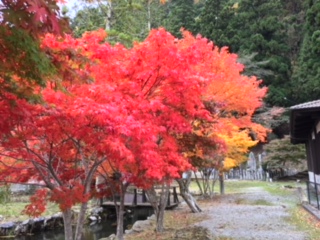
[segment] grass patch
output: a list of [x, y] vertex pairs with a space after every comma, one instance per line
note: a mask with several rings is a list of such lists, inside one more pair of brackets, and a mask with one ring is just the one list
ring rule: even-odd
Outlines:
[[295, 191], [297, 187], [301, 187], [301, 188], [305, 189], [306, 187], [305, 183], [287, 182], [276, 182], [254, 181], [246, 181], [243, 180], [239, 181], [225, 181], [225, 192], [228, 193], [245, 193], [250, 192], [250, 189], [258, 188], [262, 188], [269, 192], [270, 194], [280, 196], [286, 196], [290, 195], [293, 191]]
[[244, 205], [251, 205], [268, 206], [273, 206], [273, 204], [268, 201], [264, 199], [250, 200], [243, 198], [239, 198], [235, 200], [235, 204]]
[[268, 183], [261, 181], [254, 181], [236, 180], [232, 180], [230, 181], [226, 180], [225, 183], [225, 193], [245, 193], [247, 192], [249, 188], [263, 187], [263, 188], [267, 186]]
[[300, 206], [296, 206], [298, 207], [293, 208], [291, 212], [291, 216], [288, 220], [288, 222], [294, 225], [300, 230], [308, 234], [308, 239], [311, 240], [318, 240], [320, 235], [320, 221]]
[[254, 205], [267, 206], [273, 206], [273, 204], [268, 201], [264, 199], [259, 199], [255, 200], [252, 204]]
[[[1, 204], [0, 207], [0, 213], [4, 218], [3, 222], [14, 221], [22, 221], [31, 218], [27, 215], [22, 214], [22, 212], [27, 204], [29, 203], [27, 202], [7, 202], [9, 203]], [[53, 203], [49, 202], [47, 206], [47, 210], [41, 215], [45, 216], [50, 216], [60, 211], [57, 205]]]

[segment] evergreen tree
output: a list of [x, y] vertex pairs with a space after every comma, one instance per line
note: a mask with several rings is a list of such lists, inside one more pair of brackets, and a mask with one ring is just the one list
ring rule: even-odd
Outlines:
[[165, 16], [164, 23], [164, 27], [170, 32], [177, 37], [181, 37], [181, 34], [180, 29], [183, 28], [193, 33], [195, 33], [195, 23], [198, 11], [198, 10], [201, 6], [201, 4], [199, 3], [195, 3], [194, 0], [171, 0], [166, 4], [167, 12], [167, 16]]
[[297, 67], [295, 70], [294, 79], [292, 89], [293, 93], [292, 97], [295, 103], [299, 103], [312, 100], [319, 99], [320, 93], [320, 1], [316, 0], [308, 0], [307, 3], [305, 27], [305, 32], [302, 45]]
[[285, 168], [290, 169], [297, 168], [301, 168], [300, 170], [306, 170], [306, 159], [307, 159], [305, 151], [305, 146], [302, 144], [295, 145], [291, 144], [289, 136], [286, 136], [282, 139], [276, 139], [265, 145], [264, 148], [266, 152], [266, 156], [264, 159], [264, 167], [269, 169], [278, 168]]
[[82, 9], [77, 12], [75, 17], [72, 19], [71, 26], [73, 30], [73, 33], [75, 37], [81, 37], [84, 32], [89, 31], [100, 29], [100, 28], [105, 29], [106, 23], [106, 6], [102, 5], [98, 7], [86, 6]]
[[236, 44], [232, 44], [235, 37], [235, 33], [236, 29], [232, 29], [233, 22], [231, 21], [234, 19], [235, 11], [232, 4], [225, 0], [207, 0], [201, 13], [199, 21], [197, 23], [197, 28], [201, 34], [209, 39], [213, 40], [215, 44], [221, 47], [227, 45], [232, 52], [237, 52], [238, 49], [234, 49], [235, 45]]
[[142, 0], [133, 0], [131, 1], [121, 0], [109, 2], [102, 2], [98, 5], [87, 5], [77, 12], [76, 15], [72, 21], [72, 26], [75, 36], [79, 37], [86, 31], [95, 30], [101, 28], [108, 30], [108, 41], [115, 43], [119, 42], [127, 46], [132, 46], [133, 41], [141, 41], [147, 36], [151, 28], [156, 28], [161, 25], [160, 21], [163, 10], [163, 6], [158, 1]]

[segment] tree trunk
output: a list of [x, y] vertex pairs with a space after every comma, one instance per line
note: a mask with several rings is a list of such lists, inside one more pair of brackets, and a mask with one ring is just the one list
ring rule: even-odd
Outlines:
[[70, 209], [68, 209], [61, 213], [63, 214], [64, 226], [65, 240], [74, 240], [73, 238], [72, 221], [72, 210]]
[[[196, 171], [193, 171], [195, 178], [197, 184], [200, 191], [203, 196], [204, 194], [204, 189], [202, 188], [202, 184], [200, 183], [200, 179], [198, 178], [197, 173]], [[191, 179], [191, 171], [189, 171], [185, 174], [187, 174], [187, 177], [186, 181], [188, 181], [187, 185], [189, 186]]]
[[112, 3], [108, 1], [107, 4], [107, 14], [106, 19], [105, 30], [108, 31], [111, 29], [111, 25], [112, 9]]
[[165, 184], [165, 182], [162, 186], [162, 189], [160, 194], [160, 198], [159, 211], [156, 220], [157, 220], [156, 225], [156, 232], [160, 232], [159, 233], [164, 231], [164, 215], [165, 209], [167, 205], [169, 193], [169, 188], [170, 188], [169, 184]]
[[153, 186], [151, 189], [146, 190], [146, 194], [148, 195], [149, 201], [152, 206], [153, 207], [156, 218], [156, 232], [163, 232], [164, 230], [164, 217], [165, 209], [167, 205], [169, 193], [169, 188], [171, 187], [167, 184], [163, 184], [162, 187], [160, 194], [160, 198], [158, 198], [157, 194]]
[[82, 236], [82, 232], [85, 221], [85, 219], [87, 208], [88, 203], [86, 202], [81, 204], [80, 211], [78, 216], [76, 228], [75, 235], [75, 240], [81, 240]]
[[117, 210], [117, 226], [116, 239], [119, 240], [124, 240], [124, 227], [123, 229], [124, 221], [124, 215], [125, 211], [124, 206], [124, 201], [126, 190], [128, 186], [128, 184], [126, 184], [120, 183], [120, 201], [118, 206], [116, 206]]
[[145, 190], [148, 197], [150, 203], [153, 208], [154, 212], [155, 215], [158, 216], [159, 208], [158, 200], [157, 198], [157, 194], [153, 186], [152, 188]]
[[177, 183], [178, 181], [180, 192], [180, 194], [187, 204], [193, 213], [197, 213], [202, 211], [201, 209], [192, 195], [189, 190], [189, 185], [190, 181], [189, 180], [191, 176], [189, 178], [189, 175], [187, 179], [176, 179]]
[[146, 193], [148, 197], [150, 203], [154, 210], [155, 217], [156, 216], [160, 215], [159, 214], [159, 206], [158, 201], [157, 194], [153, 186], [152, 188], [145, 190]]
[[148, 0], [147, 3], [147, 14], [148, 12], [147, 17], [147, 22], [148, 30], [151, 31], [151, 0]]
[[219, 173], [219, 177], [220, 187], [220, 193], [222, 196], [225, 192], [224, 179], [224, 172], [220, 172], [222, 173]]

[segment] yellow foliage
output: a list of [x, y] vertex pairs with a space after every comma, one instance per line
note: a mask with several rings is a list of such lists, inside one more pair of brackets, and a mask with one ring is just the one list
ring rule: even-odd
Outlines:
[[256, 145], [258, 142], [251, 139], [248, 130], [241, 130], [237, 127], [233, 125], [233, 131], [226, 134], [221, 134], [219, 135], [225, 142], [227, 146], [227, 151], [224, 160], [224, 170], [228, 171], [232, 168], [239, 166], [243, 162], [247, 161], [247, 154], [250, 148]]
[[239, 7], [239, 3], [237, 2], [233, 4], [235, 5], [232, 6], [233, 9], [238, 9]]

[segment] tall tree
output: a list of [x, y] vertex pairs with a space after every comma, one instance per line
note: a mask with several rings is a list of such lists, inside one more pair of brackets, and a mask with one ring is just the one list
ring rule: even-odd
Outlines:
[[192, 165], [197, 167], [201, 170], [213, 169], [214, 168], [218, 170], [222, 168], [222, 162], [226, 156], [228, 149], [226, 142], [221, 136], [226, 135], [231, 137], [239, 134], [239, 129], [248, 129], [247, 136], [247, 141], [254, 135], [255, 140], [264, 141], [268, 130], [253, 121], [253, 115], [256, 109], [262, 105], [263, 98], [266, 93], [266, 88], [260, 86], [261, 82], [254, 77], [248, 77], [241, 74], [245, 67], [237, 62], [237, 55], [228, 53], [227, 48], [214, 47], [211, 42], [212, 53], [204, 56], [203, 70], [199, 69], [202, 73], [202, 77], [206, 77], [210, 80], [203, 93], [203, 100], [206, 108], [210, 113], [213, 121], [197, 120], [193, 121], [193, 132], [185, 135], [181, 138], [181, 143], [183, 147], [185, 154], [191, 159]]
[[204, 36], [215, 42], [219, 47], [228, 46], [232, 52], [236, 52], [239, 50], [232, 44], [236, 37], [237, 28], [233, 29], [231, 25], [235, 23], [233, 23], [233, 19], [235, 14], [235, 10], [232, 6], [234, 5], [228, 1], [218, 0], [209, 0], [205, 2], [205, 3], [198, 22], [197, 23], [197, 27], [200, 33]]
[[80, 37], [85, 31], [96, 30], [100, 28], [105, 29], [108, 33], [108, 41], [114, 44], [119, 42], [129, 47], [132, 47], [134, 41], [142, 41], [147, 37], [151, 28], [157, 28], [162, 25], [161, 22], [163, 12], [165, 8], [161, 2], [162, 1], [140, 0], [127, 1], [123, 0], [119, 0], [115, 1], [97, 1], [99, 4], [86, 4], [83, 8], [78, 11], [72, 21], [72, 28], [76, 37]]
[[320, 24], [318, 20], [320, 16], [320, 3], [317, 1], [313, 1], [309, 0], [311, 1], [306, 1], [306, 15], [305, 32], [301, 49], [299, 56], [298, 63], [295, 73], [294, 80], [292, 88], [293, 94], [293, 103], [302, 103], [301, 102], [314, 100], [319, 98], [320, 85], [319, 82], [320, 71], [319, 58], [320, 49], [319, 46], [319, 39], [320, 33], [319, 28]]
[[170, 32], [177, 37], [181, 37], [181, 28], [182, 28], [189, 31], [193, 33], [197, 33], [195, 31], [195, 25], [197, 14], [199, 13], [198, 9], [200, 8], [200, 4], [194, 2], [194, 0], [171, 0], [166, 3], [167, 13], [164, 20], [164, 27]]

